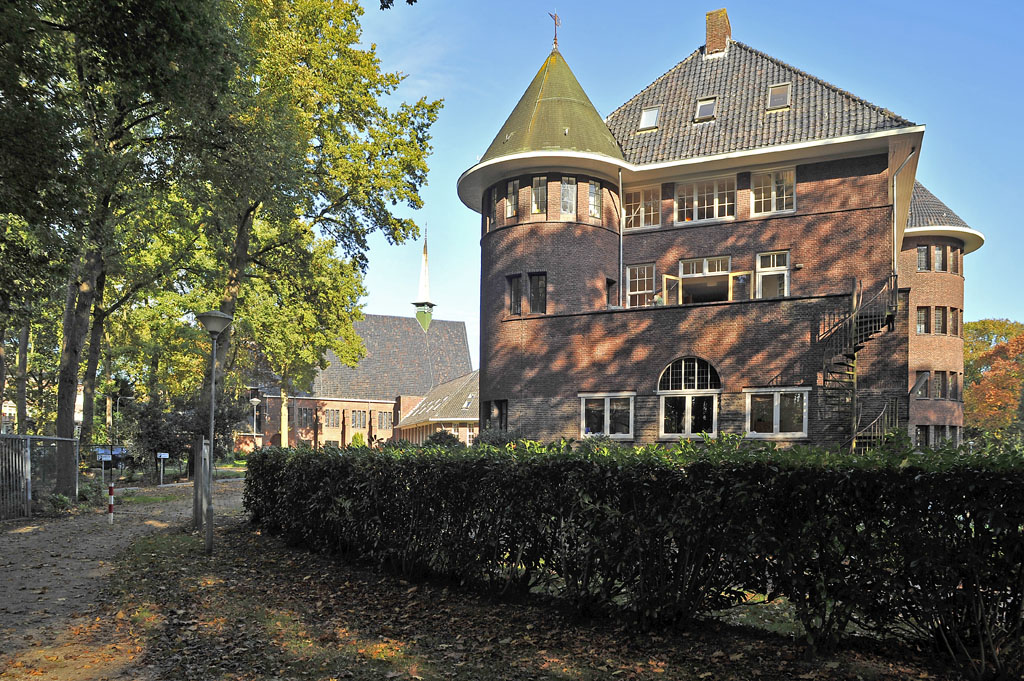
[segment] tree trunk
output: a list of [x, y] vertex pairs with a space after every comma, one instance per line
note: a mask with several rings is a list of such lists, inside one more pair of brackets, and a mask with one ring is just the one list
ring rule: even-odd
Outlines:
[[74, 418], [82, 351], [89, 328], [89, 320], [95, 293], [96, 279], [102, 268], [102, 259], [97, 247], [93, 245], [87, 253], [78, 277], [73, 277], [69, 284], [63, 323], [63, 341], [58, 373], [56, 432], [58, 438], [68, 438], [57, 442], [57, 475], [55, 491], [70, 498], [74, 496], [77, 473], [73, 444], [70, 440], [74, 437], [75, 422]]
[[103, 338], [103, 333], [106, 316], [106, 312], [103, 306], [103, 301], [106, 273], [104, 268], [100, 272], [97, 278], [92, 322], [86, 368], [82, 382], [83, 388], [83, 416], [79, 440], [80, 446], [84, 448], [92, 443], [93, 424], [95, 408], [95, 390], [97, 379], [97, 373]]
[[27, 391], [28, 361], [28, 348], [30, 333], [30, 324], [27, 320], [22, 327], [19, 334], [18, 363], [16, 371], [16, 398], [17, 420], [17, 434], [22, 435], [27, 434]]
[[6, 331], [5, 325], [0, 325], [0, 432], [2, 432], [2, 408], [5, 398], [5, 393], [7, 373], [7, 367], [5, 351]]
[[[238, 217], [237, 229], [230, 260], [228, 264], [227, 279], [218, 311], [234, 316], [242, 285], [249, 262], [249, 251], [252, 227], [255, 214], [261, 203], [256, 202], [249, 205]], [[230, 346], [231, 332], [230, 326], [227, 334], [223, 334], [218, 340], [218, 350], [217, 365], [221, 369], [225, 368]]]

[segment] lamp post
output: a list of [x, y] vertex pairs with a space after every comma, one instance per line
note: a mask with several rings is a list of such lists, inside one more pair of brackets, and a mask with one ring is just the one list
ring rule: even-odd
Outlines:
[[216, 362], [217, 354], [217, 344], [219, 336], [230, 324], [233, 319], [231, 315], [218, 311], [210, 311], [196, 316], [205, 329], [210, 334], [212, 343], [211, 356], [211, 393], [209, 431], [209, 448], [204, 452], [203, 461], [203, 523], [205, 527], [205, 554], [212, 555], [213, 533], [212, 476], [212, 463], [215, 429]]
[[249, 401], [253, 408], [253, 450], [255, 451], [256, 447], [257, 427], [257, 408], [261, 401], [258, 397], [252, 397]]

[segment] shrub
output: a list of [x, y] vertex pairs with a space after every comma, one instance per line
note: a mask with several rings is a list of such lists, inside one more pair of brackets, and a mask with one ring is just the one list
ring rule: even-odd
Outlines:
[[465, 446], [458, 436], [446, 430], [442, 429], [430, 435], [425, 442], [426, 445], [438, 446], [446, 449], [461, 448]]
[[642, 625], [683, 624], [702, 614], [741, 602], [748, 591], [791, 600], [812, 651], [830, 650], [840, 642], [850, 622], [892, 633], [913, 644], [927, 642], [973, 679], [1017, 678], [1024, 673], [1022, 610], [1024, 603], [1024, 449], [1019, 438], [969, 451], [952, 447], [917, 452], [904, 438], [892, 438], [880, 450], [847, 454], [810, 447], [775, 448], [725, 436], [714, 441], [628, 448], [600, 439], [544, 445], [524, 440], [469, 449], [434, 446], [308, 450], [263, 449], [251, 456], [243, 501], [254, 522], [298, 545], [367, 561], [411, 578], [429, 574], [509, 593], [543, 589], [582, 612], [619, 611], [629, 613]]
[[362, 432], [358, 432], [353, 435], [350, 446], [354, 448], [361, 448], [366, 447], [366, 442]]

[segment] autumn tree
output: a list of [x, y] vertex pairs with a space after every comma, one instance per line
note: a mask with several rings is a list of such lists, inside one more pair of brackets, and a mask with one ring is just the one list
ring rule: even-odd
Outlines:
[[[966, 425], [983, 430], [1001, 430], [1024, 426], [1024, 339], [1024, 334], [1018, 332], [1009, 339], [972, 358], [977, 372], [977, 378], [966, 387], [964, 396], [965, 404], [964, 408]], [[1013, 332], [1015, 323], [1002, 320], [984, 320], [1002, 322], [1001, 330]]]
[[1017, 322], [1006, 319], [984, 319], [972, 322], [968, 322], [963, 325], [964, 349], [965, 386], [977, 383], [988, 367], [983, 358], [996, 346], [1006, 342], [1024, 333], [1024, 323]]

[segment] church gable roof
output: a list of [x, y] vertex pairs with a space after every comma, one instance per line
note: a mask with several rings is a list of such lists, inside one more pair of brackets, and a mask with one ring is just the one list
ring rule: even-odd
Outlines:
[[[635, 164], [659, 163], [797, 143], [824, 140], [914, 126], [910, 121], [737, 41], [729, 41], [727, 49], [720, 54], [705, 56], [703, 48], [697, 50], [607, 117], [607, 124], [621, 147], [626, 160]], [[768, 111], [768, 93], [771, 85], [791, 83], [789, 105]], [[717, 97], [715, 118], [694, 123], [698, 98]], [[657, 129], [639, 131], [642, 109], [660, 106]]]
[[366, 354], [355, 367], [344, 366], [332, 352], [328, 352], [329, 365], [315, 377], [312, 394], [318, 397], [391, 400], [400, 395], [425, 395], [434, 387], [470, 372], [472, 368], [465, 323], [460, 321], [433, 320], [425, 333], [416, 318], [384, 315], [365, 315], [364, 319], [354, 323], [355, 332], [363, 339]]

